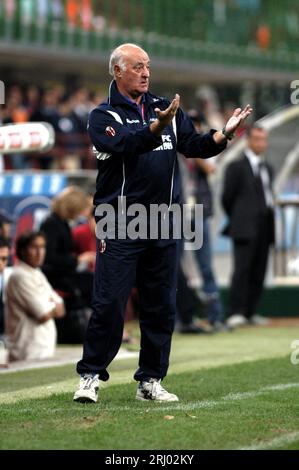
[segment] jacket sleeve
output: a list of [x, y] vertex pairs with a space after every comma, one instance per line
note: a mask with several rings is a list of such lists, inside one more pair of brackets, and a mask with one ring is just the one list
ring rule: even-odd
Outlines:
[[227, 215], [230, 215], [237, 193], [238, 194], [240, 186], [242, 183], [240, 176], [240, 171], [239, 173], [238, 168], [234, 161], [226, 168], [223, 187], [222, 198], [221, 196], [222, 205]]
[[[92, 142], [96, 149], [100, 152], [106, 152], [112, 154], [124, 154], [139, 155], [150, 151], [160, 146], [162, 142], [162, 137], [156, 137], [150, 130], [149, 125], [139, 130], [130, 130], [124, 125], [115, 120], [113, 116], [106, 111], [96, 108], [90, 114], [89, 119], [88, 132]], [[113, 128], [115, 135], [107, 135], [106, 130], [109, 126]]]
[[209, 158], [222, 152], [226, 147], [227, 143], [217, 145], [213, 138], [213, 134], [217, 131], [212, 129], [209, 133], [203, 134], [197, 133], [190, 118], [179, 108], [176, 119], [177, 125], [177, 150], [188, 158]]

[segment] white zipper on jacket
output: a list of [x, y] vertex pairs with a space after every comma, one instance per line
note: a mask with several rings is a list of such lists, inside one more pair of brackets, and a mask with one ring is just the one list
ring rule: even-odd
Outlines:
[[[172, 200], [173, 188], [174, 182], [174, 178], [176, 159], [176, 153], [175, 155], [173, 165], [171, 182], [170, 197], [169, 201], [168, 210], [169, 211], [171, 206]], [[177, 140], [177, 132], [176, 117], [174, 116], [172, 123], [173, 130], [175, 137], [176, 142]], [[164, 214], [164, 220], [166, 215], [167, 214]]]
[[[173, 164], [171, 183], [170, 196], [169, 202], [168, 209], [169, 212], [171, 206], [172, 200], [173, 188], [174, 182], [174, 178], [176, 159], [176, 154], [175, 156]], [[122, 215], [124, 209], [123, 205], [124, 189], [126, 179], [125, 174], [125, 168], [124, 157], [123, 159], [123, 181], [121, 189], [121, 199]], [[107, 110], [114, 118], [119, 123], [123, 124], [123, 122], [121, 118], [118, 113], [115, 112], [110, 110]], [[174, 116], [172, 123], [173, 131], [175, 136], [176, 142], [177, 140], [177, 132], [176, 117]], [[112, 81], [109, 88], [109, 103], [110, 101], [110, 90], [112, 83]], [[166, 215], [167, 214], [164, 214], [164, 219]]]
[[174, 180], [174, 176], [176, 160], [176, 157], [175, 157], [173, 165], [172, 173], [171, 184], [170, 196], [168, 208], [168, 212], [170, 209], [170, 208], [172, 201], [173, 188]]
[[122, 210], [121, 212], [123, 215], [124, 211], [123, 203], [123, 199], [124, 195], [123, 197], [125, 183], [126, 179], [125, 175], [125, 171], [124, 156], [123, 159], [123, 182], [121, 190], [121, 206]]
[[[125, 168], [124, 157], [123, 160], [123, 180], [121, 190], [121, 199], [122, 215], [124, 212], [123, 202], [124, 194], [124, 188], [126, 179], [125, 174]], [[119, 114], [113, 111], [109, 110], [106, 111], [111, 114], [114, 118], [115, 120], [121, 124], [123, 124], [123, 121], [119, 115]], [[109, 95], [110, 93], [110, 88], [109, 90]]]

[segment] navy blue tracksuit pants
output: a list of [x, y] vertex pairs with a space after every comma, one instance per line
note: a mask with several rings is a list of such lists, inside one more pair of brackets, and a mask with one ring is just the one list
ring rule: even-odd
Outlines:
[[135, 380], [140, 381], [147, 377], [163, 379], [166, 375], [168, 369], [172, 335], [174, 327], [176, 308], [176, 291], [179, 244], [178, 240], [163, 241], [153, 240], [111, 240], [107, 239], [104, 253], [99, 252], [99, 240], [97, 240], [97, 255], [94, 282], [94, 289], [92, 307], [93, 312], [90, 319], [83, 346], [83, 358], [77, 364], [77, 373], [98, 373], [100, 380], [106, 381], [110, 377], [106, 369], [116, 355], [121, 345], [124, 323], [124, 314], [127, 301], [135, 281], [135, 275], [140, 301], [140, 316], [141, 346], [139, 360], [139, 367], [134, 376]]

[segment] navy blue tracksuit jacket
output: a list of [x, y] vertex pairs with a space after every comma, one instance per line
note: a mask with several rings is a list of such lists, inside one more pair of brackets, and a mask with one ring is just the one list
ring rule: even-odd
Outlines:
[[[151, 377], [161, 379], [165, 377], [168, 368], [170, 349], [175, 317], [177, 268], [178, 264], [178, 240], [169, 240], [165, 243], [160, 240], [119, 240], [107, 239], [104, 251], [101, 241], [97, 240], [98, 248], [94, 280], [93, 311], [85, 337], [82, 360], [76, 365], [78, 373], [93, 372], [99, 374], [101, 380], [108, 380], [107, 367], [118, 352], [122, 339], [125, 306], [132, 287], [136, 279], [140, 300], [140, 315], [141, 345], [138, 369], [133, 377], [138, 381]], [[168, 100], [148, 93], [144, 94], [140, 106], [120, 94], [114, 80], [110, 85], [108, 101], [95, 108], [91, 113], [89, 119], [88, 130], [97, 160], [98, 170], [94, 200], [96, 206], [105, 203], [111, 204], [117, 212], [118, 198], [126, 198], [126, 206], [135, 203], [143, 204], [147, 208], [152, 204], [181, 203], [179, 170], [177, 160], [177, 151], [188, 157], [198, 157], [207, 158], [224, 151], [225, 145], [217, 145], [213, 138], [214, 129], [204, 135], [198, 135], [189, 117], [179, 108], [173, 123], [165, 128], [161, 137], [154, 136], [148, 127], [156, 118], [155, 108], [165, 109], [171, 104]]]

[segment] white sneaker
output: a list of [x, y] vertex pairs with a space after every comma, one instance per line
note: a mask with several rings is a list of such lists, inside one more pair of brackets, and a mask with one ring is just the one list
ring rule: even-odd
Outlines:
[[255, 325], [261, 326], [265, 326], [270, 324], [270, 320], [268, 318], [255, 314], [257, 315], [253, 315], [250, 319], [250, 322]]
[[81, 374], [79, 388], [75, 393], [73, 399], [75, 401], [83, 403], [96, 403], [98, 398], [99, 382], [99, 374], [84, 373], [86, 374]]
[[226, 320], [226, 324], [230, 327], [234, 328], [247, 325], [248, 324], [248, 320], [244, 315], [238, 314], [234, 314]]
[[171, 394], [164, 389], [161, 385], [160, 380], [154, 378], [150, 378], [148, 381], [144, 381], [140, 383], [137, 390], [136, 399], [144, 401], [149, 400], [160, 402], [164, 402], [179, 401], [178, 397], [174, 394]]

